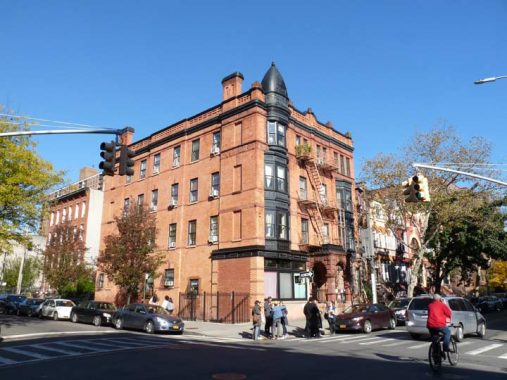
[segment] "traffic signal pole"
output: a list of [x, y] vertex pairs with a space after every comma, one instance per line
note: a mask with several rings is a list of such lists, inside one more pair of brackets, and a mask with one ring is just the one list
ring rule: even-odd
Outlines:
[[507, 183], [505, 182], [482, 176], [472, 173], [465, 172], [457, 170], [430, 165], [418, 163], [413, 163], [412, 166], [416, 168], [423, 168], [441, 171], [464, 175], [467, 176], [480, 179], [498, 184], [505, 186], [507, 186]]
[[0, 137], [6, 137], [26, 135], [37, 135], [60, 134], [113, 134], [117, 136], [122, 134], [123, 130], [102, 128], [97, 129], [86, 129], [64, 130], [52, 130], [30, 131], [20, 131], [8, 132], [0, 133]]

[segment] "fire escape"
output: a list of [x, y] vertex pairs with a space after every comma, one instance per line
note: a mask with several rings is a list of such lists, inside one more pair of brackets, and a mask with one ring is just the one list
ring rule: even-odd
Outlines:
[[[328, 163], [322, 157], [313, 158], [308, 150], [303, 148], [298, 150], [296, 154], [297, 158], [307, 171], [309, 180], [315, 195], [313, 199], [310, 199], [307, 192], [299, 195], [298, 203], [307, 211], [309, 218], [317, 236], [317, 246], [332, 243], [329, 234], [330, 231], [325, 231], [325, 225], [323, 215], [334, 216], [338, 212], [338, 208], [330, 203], [324, 191], [324, 187], [319, 169], [323, 171], [330, 171], [337, 170], [336, 167]], [[304, 236], [301, 242], [300, 246], [307, 249], [313, 245], [308, 236]]]

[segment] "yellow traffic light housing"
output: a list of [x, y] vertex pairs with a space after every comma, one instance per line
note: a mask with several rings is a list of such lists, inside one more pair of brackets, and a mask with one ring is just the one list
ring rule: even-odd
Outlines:
[[403, 189], [403, 194], [405, 197], [405, 202], [410, 203], [418, 202], [415, 192], [413, 178], [409, 178], [408, 180], [403, 182], [402, 184], [404, 191]]

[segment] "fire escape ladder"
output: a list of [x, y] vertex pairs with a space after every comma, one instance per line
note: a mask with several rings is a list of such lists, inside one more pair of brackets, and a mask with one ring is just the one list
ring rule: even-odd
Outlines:
[[310, 218], [318, 235], [319, 245], [324, 244], [324, 240], [322, 232], [324, 228], [324, 224], [321, 212], [319, 207], [322, 202], [321, 196], [322, 182], [315, 160], [306, 160], [306, 168], [310, 178], [311, 183], [316, 193], [317, 204], [315, 208], [308, 208]]

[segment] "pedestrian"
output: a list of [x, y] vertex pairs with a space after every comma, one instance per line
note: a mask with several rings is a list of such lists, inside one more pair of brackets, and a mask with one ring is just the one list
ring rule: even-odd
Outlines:
[[154, 295], [150, 298], [149, 303], [149, 304], [154, 305], [156, 305], [158, 301], [158, 298], [156, 294], [152, 294]]
[[268, 339], [271, 335], [270, 333], [273, 321], [272, 314], [272, 306], [273, 308], [272, 301], [272, 297], [268, 297], [265, 301], [264, 306], [264, 312], [266, 321], [265, 324], [265, 334]]
[[170, 314], [172, 314], [174, 309], [174, 305], [172, 300], [173, 299], [166, 295], [164, 301], [163, 301], [161, 306]]
[[310, 337], [320, 337], [320, 328], [322, 328], [322, 320], [321, 313], [319, 309], [318, 304], [316, 299], [314, 299], [309, 308], [309, 331]]
[[284, 302], [280, 301], [280, 306], [282, 310], [283, 316], [281, 322], [282, 322], [283, 334], [283, 339], [289, 338], [288, 337], [288, 329], [287, 331], [288, 323], [288, 312], [287, 307], [282, 303]]
[[305, 337], [309, 338], [310, 336], [310, 308], [312, 307], [312, 303], [313, 299], [314, 298], [310, 297], [305, 305], [303, 309], [303, 313], [304, 313], [306, 319], [305, 330], [304, 335], [305, 333]]
[[281, 335], [280, 331], [281, 329], [283, 314], [282, 307], [277, 304], [278, 303], [273, 303], [272, 314], [272, 336], [274, 339], [278, 339]]
[[261, 306], [259, 305], [262, 303], [258, 300], [256, 300], [254, 305], [252, 309], [253, 334], [253, 340], [257, 340], [261, 339], [260, 332], [262, 320], [261, 311]]
[[324, 318], [328, 321], [330, 332], [331, 335], [335, 333], [336, 325], [335, 327], [336, 315], [336, 307], [334, 301], [327, 301], [326, 306], [326, 312], [325, 310]]

